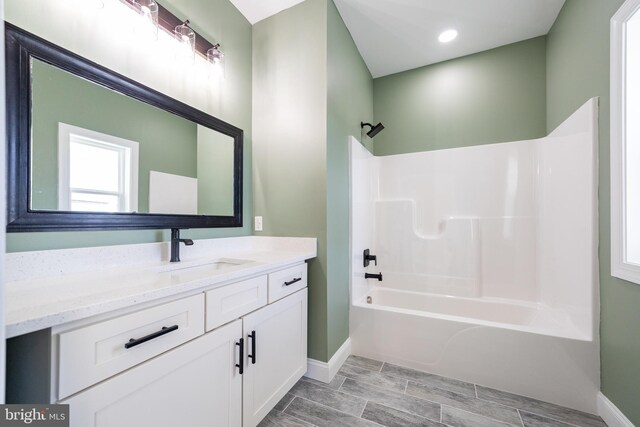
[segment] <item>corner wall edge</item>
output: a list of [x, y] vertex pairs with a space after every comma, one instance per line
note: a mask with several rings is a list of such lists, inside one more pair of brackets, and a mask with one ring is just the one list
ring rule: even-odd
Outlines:
[[597, 396], [597, 406], [598, 414], [605, 422], [610, 427], [634, 427], [634, 424], [600, 391]]
[[351, 353], [351, 339], [347, 338], [345, 341], [328, 362], [323, 362], [309, 358], [307, 360], [307, 371], [304, 376], [321, 382], [328, 383], [332, 380], [342, 365]]

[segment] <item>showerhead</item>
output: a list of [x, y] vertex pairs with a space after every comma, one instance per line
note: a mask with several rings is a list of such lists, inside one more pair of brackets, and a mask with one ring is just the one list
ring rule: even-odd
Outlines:
[[361, 128], [365, 128], [363, 127], [368, 126], [371, 128], [367, 133], [367, 137], [368, 136], [371, 138], [375, 137], [378, 133], [384, 129], [384, 125], [381, 123], [379, 123], [375, 126], [369, 123], [367, 123], [361, 122]]

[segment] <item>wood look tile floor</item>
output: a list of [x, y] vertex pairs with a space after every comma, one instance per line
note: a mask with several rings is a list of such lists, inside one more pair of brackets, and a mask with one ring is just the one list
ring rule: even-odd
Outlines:
[[531, 427], [606, 427], [605, 423], [597, 416], [537, 400], [473, 384], [357, 356], [350, 356], [330, 384], [326, 384], [303, 377], [263, 420], [258, 427], [314, 427], [370, 426], [405, 427], [417, 426], [482, 427], [506, 426]]

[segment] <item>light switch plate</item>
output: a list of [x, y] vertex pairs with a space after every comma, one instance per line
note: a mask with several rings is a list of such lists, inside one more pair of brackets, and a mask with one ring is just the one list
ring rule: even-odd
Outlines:
[[262, 216], [256, 216], [254, 220], [254, 227], [255, 231], [262, 231], [263, 229], [263, 220]]

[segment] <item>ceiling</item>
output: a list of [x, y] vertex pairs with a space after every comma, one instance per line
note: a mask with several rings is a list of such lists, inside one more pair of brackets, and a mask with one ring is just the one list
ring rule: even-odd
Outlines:
[[[334, 0], [337, 7], [356, 44], [358, 49], [374, 78], [391, 74], [479, 52], [500, 46], [547, 34], [566, 0]], [[252, 24], [299, 3], [304, 0], [230, 0]], [[440, 43], [437, 39], [440, 32], [453, 28], [459, 32], [458, 38], [447, 44]]]
[[305, 0], [230, 0], [234, 5], [245, 17], [252, 25], [268, 17], [276, 14], [281, 11], [300, 3]]

